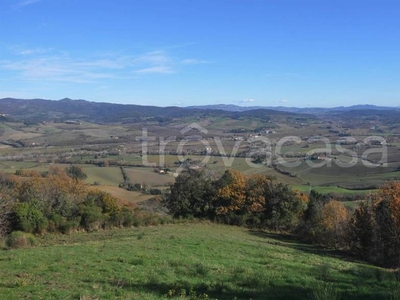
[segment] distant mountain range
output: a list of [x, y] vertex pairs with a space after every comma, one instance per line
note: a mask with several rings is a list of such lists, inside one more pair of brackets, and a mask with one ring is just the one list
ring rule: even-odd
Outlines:
[[343, 112], [356, 111], [373, 110], [377, 111], [400, 110], [400, 106], [398, 107], [377, 106], [368, 104], [362, 105], [356, 105], [345, 107], [343, 106], [330, 108], [312, 107], [303, 108], [278, 106], [277, 107], [269, 106], [240, 106], [229, 104], [218, 104], [214, 105], [194, 106], [185, 107], [189, 109], [221, 110], [233, 112], [242, 112], [254, 110], [264, 109], [268, 109], [278, 111], [297, 113], [316, 114], [321, 114], [331, 112]]
[[59, 100], [29, 99], [4, 98], [0, 100], [0, 114], [2, 118], [4, 113], [9, 120], [26, 120], [35, 122], [48, 120], [59, 121], [72, 120], [91, 121], [103, 123], [117, 123], [151, 121], [164, 122], [177, 118], [200, 117], [230, 117], [234, 118], [243, 117], [256, 117], [264, 119], [273, 116], [294, 116], [298, 114], [317, 115], [328, 113], [348, 116], [353, 114], [362, 115], [389, 115], [392, 117], [398, 118], [400, 107], [386, 107], [370, 105], [358, 105], [347, 107], [323, 108], [309, 108], [252, 106], [245, 107], [233, 105], [213, 105], [182, 107], [162, 107], [141, 105], [125, 104], [102, 103], [83, 100], [74, 100], [67, 98]]
[[265, 109], [260, 110], [256, 109], [249, 111], [241, 112], [237, 112], [215, 109], [205, 109], [174, 107], [162, 107], [141, 105], [125, 104], [102, 103], [83, 100], [74, 100], [66, 98], [60, 100], [26, 99], [4, 98], [0, 100], [0, 115], [5, 114], [9, 120], [23, 120], [35, 122], [51, 120], [56, 121], [74, 120], [91, 121], [102, 123], [115, 123], [151, 121], [163, 122], [168, 121], [174, 118], [183, 118], [200, 116], [203, 117], [235, 117], [239, 114], [243, 116], [266, 118], [267, 115], [290, 115], [290, 112], [277, 111]]

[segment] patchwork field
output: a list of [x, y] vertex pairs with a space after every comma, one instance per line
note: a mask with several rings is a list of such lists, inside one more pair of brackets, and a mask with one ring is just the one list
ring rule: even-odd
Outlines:
[[[282, 182], [306, 191], [309, 185], [323, 193], [333, 192], [343, 194], [351, 194], [355, 190], [364, 189], [366, 193], [371, 189], [379, 187], [387, 181], [400, 179], [400, 159], [399, 136], [396, 122], [380, 118], [376, 119], [371, 126], [362, 115], [354, 119], [334, 119], [309, 115], [288, 115], [277, 113], [265, 114], [259, 113], [233, 117], [221, 115], [192, 116], [172, 118], [165, 122], [159, 122], [152, 119], [129, 123], [102, 124], [86, 121], [75, 123], [46, 121], [40, 122], [31, 122], [11, 121], [6, 118], [0, 121], [0, 172], [12, 173], [20, 169], [28, 169], [43, 172], [55, 161], [63, 167], [65, 163], [74, 163], [80, 165], [88, 175], [87, 183], [116, 187], [124, 180], [116, 164], [125, 165], [132, 182], [163, 186], [173, 181], [174, 177], [155, 174], [152, 168], [131, 168], [143, 165], [144, 159], [159, 166], [166, 166], [174, 172], [182, 161], [189, 160], [201, 167], [220, 173], [231, 167], [246, 174], [265, 174]], [[243, 157], [230, 158], [217, 155], [204, 156], [208, 144], [214, 154], [224, 152], [229, 156], [240, 141], [238, 153], [249, 154], [251, 150], [251, 140], [256, 135], [271, 141], [274, 160], [281, 155], [288, 161], [300, 159], [307, 154], [329, 146], [335, 152], [331, 167], [311, 167], [303, 161], [298, 167], [288, 167], [278, 165], [279, 169], [274, 169], [263, 164], [249, 165]], [[379, 143], [372, 146], [362, 142], [372, 136], [381, 136], [387, 140], [387, 159], [388, 165], [375, 168], [365, 167], [361, 158], [362, 152], [380, 148]], [[344, 138], [351, 138], [360, 144], [341, 145], [349, 151], [357, 151], [359, 162], [351, 168], [338, 167], [336, 162], [349, 160], [347, 156], [338, 152], [338, 141]], [[181, 144], [184, 155], [157, 155], [167, 138], [172, 138], [165, 147], [165, 153], [176, 154]], [[284, 142], [279, 153], [276, 149], [276, 143], [289, 136], [296, 136], [300, 142]], [[368, 154], [368, 160], [377, 162], [380, 158], [380, 152]], [[148, 155], [143, 155], [142, 141], [146, 141], [148, 148]], [[202, 141], [184, 138], [203, 134]], [[141, 140], [145, 128], [150, 138]], [[105, 162], [106, 167], [96, 167]], [[108, 166], [107, 161], [112, 161], [112, 166]], [[187, 126], [195, 124], [191, 129]], [[324, 142], [318, 141], [320, 137]]]

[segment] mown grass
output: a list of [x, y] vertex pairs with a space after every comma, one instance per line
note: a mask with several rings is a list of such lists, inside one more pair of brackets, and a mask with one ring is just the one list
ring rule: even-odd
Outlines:
[[126, 174], [129, 176], [131, 183], [144, 183], [153, 186], [159, 186], [168, 185], [172, 182], [174, 181], [174, 177], [166, 174], [162, 175], [159, 174], [154, 172], [153, 169], [149, 168], [130, 168], [126, 167], [125, 170]]
[[155, 195], [149, 195], [143, 194], [139, 192], [130, 191], [114, 186], [94, 186], [91, 188], [100, 190], [109, 193], [118, 199], [120, 199], [130, 203], [135, 203], [147, 200], [155, 197], [153, 196]]
[[83, 170], [87, 175], [86, 182], [92, 184], [95, 182], [102, 185], [118, 186], [122, 181], [123, 183], [123, 178], [119, 167], [101, 167], [90, 165], [77, 165], [83, 168]]
[[270, 234], [263, 232], [206, 223], [182, 223], [149, 228], [123, 229], [93, 233], [79, 233], [68, 236], [58, 235], [48, 235], [38, 239], [39, 246], [30, 249], [6, 250], [0, 252], [0, 294], [2, 299], [162, 299], [178, 297], [182, 299], [204, 299], [206, 295], [210, 299], [316, 299], [315, 295], [324, 294], [332, 290], [343, 299], [389, 299], [392, 294], [399, 290], [399, 285], [388, 271], [351, 261], [334, 253], [294, 241], [288, 237]]
[[[377, 190], [370, 189], [360, 190], [353, 190], [341, 188], [333, 186], [312, 186], [311, 188], [319, 193], [324, 194], [333, 193], [331, 194], [348, 195], [364, 195], [372, 192], [376, 192]], [[297, 186], [293, 186], [293, 188], [302, 192], [309, 192], [310, 190], [310, 186], [306, 185], [295, 185]]]

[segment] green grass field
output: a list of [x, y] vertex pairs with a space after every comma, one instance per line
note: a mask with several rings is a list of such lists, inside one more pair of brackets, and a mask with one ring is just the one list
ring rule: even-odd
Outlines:
[[117, 198], [125, 201], [131, 203], [135, 203], [143, 201], [150, 199], [155, 197], [152, 195], [148, 195], [137, 192], [125, 190], [125, 189], [114, 186], [93, 186], [94, 189], [97, 189], [106, 192], [110, 193], [112, 195]]
[[[376, 190], [352, 190], [341, 188], [330, 186], [312, 186], [311, 188], [314, 190], [319, 193], [324, 194], [333, 193], [331, 194], [350, 195], [358, 194], [362, 195], [369, 194], [367, 193], [378, 191]], [[308, 192], [310, 191], [310, 187], [307, 185], [295, 185], [297, 186], [293, 186], [293, 189], [299, 190], [301, 192]]]
[[99, 167], [91, 165], [77, 165], [81, 167], [82, 167], [84, 172], [86, 173], [88, 177], [87, 176], [86, 182], [92, 184], [95, 182], [99, 183], [101, 185], [119, 186], [119, 183], [123, 182], [123, 178], [119, 167]]
[[397, 299], [389, 296], [399, 290], [399, 284], [390, 272], [366, 264], [355, 262], [336, 253], [299, 243], [287, 237], [239, 228], [205, 223], [183, 223], [185, 224], [166, 225], [149, 228], [122, 229], [92, 233], [78, 233], [67, 236], [63, 235], [48, 235], [38, 239], [39, 246], [29, 249], [7, 250], [0, 251], [0, 291], [1, 299], [165, 299], [169, 298], [190, 299], [202, 299], [206, 295], [211, 299], [315, 299], [310, 296], [312, 290], [322, 286], [330, 286], [345, 299]]
[[144, 183], [148, 184], [152, 186], [160, 186], [167, 185], [172, 182], [174, 181], [174, 177], [171, 175], [167, 174], [161, 175], [157, 173], [154, 172], [152, 168], [125, 168], [125, 170], [130, 179], [132, 183]]

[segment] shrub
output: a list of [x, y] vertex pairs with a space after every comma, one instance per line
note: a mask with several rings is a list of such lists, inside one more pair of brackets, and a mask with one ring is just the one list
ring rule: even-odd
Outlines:
[[87, 174], [85, 173], [84, 172], [80, 167], [72, 165], [65, 170], [68, 176], [76, 180], [84, 180], [87, 178]]
[[65, 234], [69, 234], [76, 230], [79, 226], [81, 220], [82, 219], [78, 217], [78, 218], [70, 220], [66, 220], [65, 222], [60, 225], [59, 229], [61, 233]]
[[332, 284], [328, 283], [321, 283], [317, 284], [313, 287], [310, 295], [310, 299], [315, 300], [337, 300], [341, 299], [340, 293], [338, 291]]
[[20, 231], [14, 231], [7, 237], [5, 241], [8, 248], [16, 249], [17, 248], [25, 248], [30, 246], [34, 246], [36, 243], [35, 237], [31, 234]]
[[30, 202], [26, 202], [24, 203], [20, 203], [16, 206], [15, 211], [17, 222], [17, 228], [23, 231], [31, 233], [37, 233], [41, 234], [47, 229], [48, 223], [47, 219], [45, 218], [43, 214], [40, 210], [36, 208], [35, 204]]
[[104, 217], [102, 213], [102, 208], [97, 206], [88, 205], [84, 205], [82, 206], [81, 207], [81, 225], [85, 230], [90, 231], [98, 230], [101, 226], [104, 220]]
[[62, 225], [66, 223], [66, 218], [62, 217], [63, 216], [56, 214], [54, 214], [50, 216], [48, 222], [48, 230], [51, 232], [55, 232], [62, 231], [59, 229], [63, 226]]
[[127, 208], [123, 208], [121, 212], [122, 220], [122, 226], [127, 227], [131, 227], [134, 223], [134, 217], [131, 211]]

